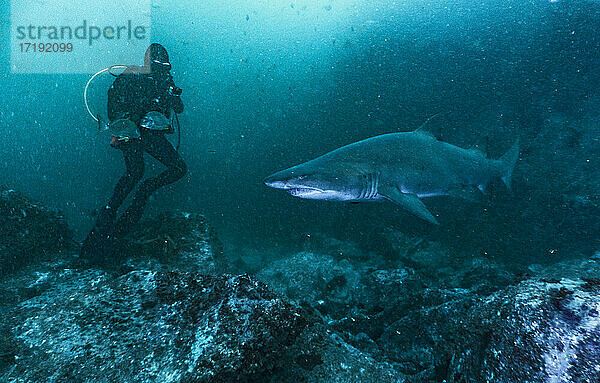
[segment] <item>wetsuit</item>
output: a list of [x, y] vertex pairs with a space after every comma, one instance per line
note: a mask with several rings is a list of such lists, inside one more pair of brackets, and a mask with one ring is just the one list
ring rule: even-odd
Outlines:
[[[105, 241], [117, 238], [128, 232], [141, 217], [147, 201], [151, 194], [161, 187], [172, 183], [182, 178], [187, 172], [186, 164], [167, 139], [164, 131], [154, 131], [139, 127], [140, 119], [149, 111], [159, 111], [169, 118], [172, 111], [179, 113], [183, 112], [184, 105], [179, 97], [172, 94], [168, 89], [175, 86], [171, 76], [163, 74], [155, 75], [132, 70], [127, 70], [116, 78], [108, 93], [108, 116], [111, 121], [121, 118], [129, 118], [138, 125], [141, 137], [124, 141], [113, 138], [111, 145], [123, 152], [126, 168], [126, 172], [119, 180], [107, 205], [100, 210], [95, 227], [84, 242], [83, 250], [95, 247], [101, 252]], [[130, 207], [116, 220], [118, 209], [143, 176], [145, 167], [143, 155], [146, 151], [168, 168], [156, 177], [146, 179], [140, 184], [135, 193]]]

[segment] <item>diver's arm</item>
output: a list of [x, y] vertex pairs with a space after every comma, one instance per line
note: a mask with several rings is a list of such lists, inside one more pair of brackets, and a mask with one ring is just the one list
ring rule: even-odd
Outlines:
[[179, 114], [183, 112], [184, 108], [184, 105], [180, 97], [181, 96], [171, 96], [171, 107], [175, 113]]
[[172, 76], [173, 75], [169, 75], [167, 79], [168, 88], [167, 92], [169, 96], [169, 106], [174, 112], [178, 114], [182, 113], [184, 109], [184, 105], [180, 97], [182, 90], [176, 86]]

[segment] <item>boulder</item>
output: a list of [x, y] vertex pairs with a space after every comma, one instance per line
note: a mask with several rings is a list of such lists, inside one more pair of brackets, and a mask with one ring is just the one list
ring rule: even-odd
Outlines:
[[297, 340], [294, 346], [289, 348], [285, 357], [287, 361], [284, 368], [275, 371], [270, 381], [286, 383], [302, 382], [315, 383], [320, 382], [341, 383], [350, 382], [373, 383], [401, 383], [405, 381], [405, 376], [399, 372], [390, 364], [384, 361], [380, 361], [371, 354], [360, 350], [350, 345], [337, 334], [331, 331], [325, 325], [317, 324], [305, 330]]
[[223, 245], [218, 238], [214, 229], [202, 215], [183, 211], [169, 211], [143, 220], [122, 240], [117, 245], [114, 250], [116, 261], [125, 264], [132, 269], [163, 269], [183, 271], [193, 271], [212, 274], [223, 267]]
[[360, 270], [347, 260], [337, 260], [329, 255], [304, 251], [295, 254], [288, 258], [272, 263], [258, 273], [257, 277], [276, 291], [294, 300], [307, 302], [325, 313], [325, 309], [333, 317], [340, 315], [340, 311], [344, 311], [349, 307], [356, 304], [358, 297], [358, 290], [362, 288]]
[[60, 212], [46, 207], [34, 201], [27, 198], [21, 193], [11, 189], [0, 187], [0, 274], [13, 272], [26, 265], [38, 261], [55, 257], [59, 253], [73, 247], [72, 234]]
[[268, 375], [277, 367], [286, 348], [292, 344], [308, 323], [300, 308], [277, 297], [262, 284], [247, 276], [212, 276], [195, 273], [136, 271], [114, 278], [98, 270], [77, 271], [65, 270], [59, 283], [38, 296], [23, 302], [10, 316], [15, 344], [13, 364], [0, 380], [7, 381], [117, 381], [121, 382], [170, 381], [226, 382], [245, 381]]
[[412, 376], [412, 381], [427, 382], [537, 382], [600, 382], [600, 279], [540, 279], [532, 278], [487, 296], [482, 296], [466, 293], [438, 306], [427, 307], [410, 313], [386, 329], [379, 342], [390, 358], [396, 362], [401, 371]]

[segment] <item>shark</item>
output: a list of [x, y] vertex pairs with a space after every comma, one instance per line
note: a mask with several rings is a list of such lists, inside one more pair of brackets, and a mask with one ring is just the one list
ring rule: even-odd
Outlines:
[[418, 217], [433, 224], [439, 224], [438, 220], [427, 208], [421, 199], [439, 196], [450, 196], [474, 200], [477, 195], [485, 194], [488, 184], [496, 179], [501, 179], [510, 191], [511, 177], [519, 156], [519, 143], [517, 139], [510, 149], [498, 159], [491, 159], [478, 149], [466, 149], [439, 140], [430, 132], [420, 128], [415, 131], [383, 134], [362, 140], [336, 149], [314, 159], [275, 173], [263, 180], [268, 187], [284, 190], [294, 197], [317, 200], [357, 202], [374, 201], [390, 201]]

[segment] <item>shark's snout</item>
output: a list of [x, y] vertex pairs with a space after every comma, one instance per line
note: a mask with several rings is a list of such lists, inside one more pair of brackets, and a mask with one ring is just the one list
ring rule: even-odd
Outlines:
[[277, 173], [276, 173], [264, 179], [264, 181], [263, 181], [267, 186], [278, 189], [288, 189], [289, 187], [286, 182], [279, 177], [278, 178]]
[[264, 183], [270, 187], [285, 191], [295, 197], [306, 199], [335, 200], [350, 200], [354, 199], [354, 194], [344, 189], [344, 185], [340, 185], [339, 178], [306, 166], [311, 162], [299, 165], [275, 173], [264, 179]]

